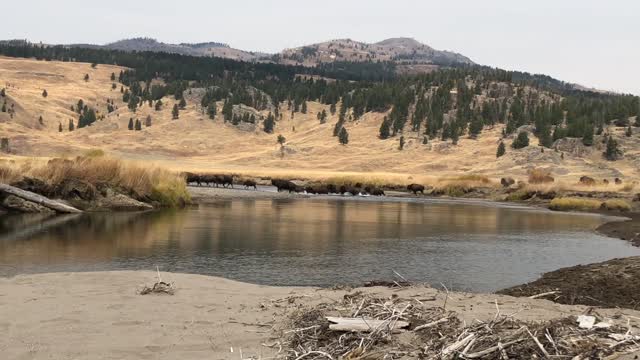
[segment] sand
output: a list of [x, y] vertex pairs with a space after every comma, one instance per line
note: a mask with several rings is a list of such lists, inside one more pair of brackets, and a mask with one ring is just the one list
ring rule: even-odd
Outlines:
[[[288, 314], [298, 308], [341, 299], [350, 290], [258, 286], [219, 278], [196, 275], [161, 273], [163, 280], [173, 282], [177, 289], [175, 295], [137, 295], [140, 289], [155, 282], [157, 278], [156, 272], [133, 272], [60, 273], [18, 276], [0, 280], [0, 350], [4, 359], [234, 359], [255, 357], [265, 359], [277, 355], [277, 350], [266, 346], [274, 343], [272, 327], [283, 328]], [[583, 313], [588, 307], [562, 305], [548, 301], [488, 294], [450, 293], [446, 308], [455, 311], [467, 322], [474, 319], [489, 320], [496, 314], [495, 301], [503, 313], [516, 313], [517, 319], [541, 321]], [[412, 287], [404, 289], [370, 288], [354, 289], [386, 297], [395, 295], [405, 298], [415, 298], [434, 306], [443, 306], [446, 293], [427, 287]], [[617, 322], [625, 323], [628, 317], [636, 332], [640, 326], [640, 312], [621, 309], [601, 310], [597, 312], [603, 316], [617, 318]]]

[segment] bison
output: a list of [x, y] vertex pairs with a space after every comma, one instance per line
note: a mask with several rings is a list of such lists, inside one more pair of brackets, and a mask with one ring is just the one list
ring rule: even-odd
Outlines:
[[375, 188], [371, 190], [371, 195], [376, 196], [385, 196], [385, 191], [379, 188]]
[[603, 184], [608, 185], [609, 185], [609, 180], [607, 179], [603, 179]]
[[581, 176], [579, 180], [580, 184], [588, 186], [592, 186], [596, 184], [596, 180], [588, 176]]
[[243, 185], [245, 189], [253, 187], [256, 191], [257, 189], [257, 185], [256, 181], [252, 180], [246, 180], [241, 184]]
[[414, 193], [414, 195], [417, 195], [418, 193], [419, 192], [424, 195], [425, 186], [418, 184], [411, 184], [407, 186], [407, 190]]
[[618, 185], [622, 184], [623, 181], [619, 178], [616, 177], [614, 180], [616, 182], [614, 183]]
[[506, 188], [507, 188], [515, 184], [515, 180], [514, 179], [510, 177], [505, 177], [507, 178], [501, 178], [501, 185]]
[[298, 189], [297, 188], [296, 184], [292, 182], [287, 180], [277, 179], [272, 179], [271, 181], [272, 185], [276, 187], [278, 192], [284, 191], [288, 191], [290, 193], [294, 192]]
[[183, 174], [185, 175], [184, 176], [187, 184], [195, 183], [196, 184], [199, 186], [201, 186], [201, 177], [200, 175], [188, 172], [187, 172]]

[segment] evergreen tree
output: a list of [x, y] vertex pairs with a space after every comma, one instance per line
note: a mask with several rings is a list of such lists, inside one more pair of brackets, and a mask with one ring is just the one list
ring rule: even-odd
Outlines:
[[613, 161], [617, 160], [622, 153], [620, 149], [619, 148], [617, 141], [612, 138], [614, 137], [609, 137], [606, 146], [606, 150], [604, 154], [604, 156], [607, 160], [612, 161]]
[[496, 156], [498, 158], [504, 155], [505, 155], [506, 151], [505, 145], [503, 141], [500, 141], [500, 142], [497, 149]]
[[225, 100], [224, 105], [223, 103], [222, 113], [224, 117], [224, 121], [231, 121], [233, 117], [233, 107], [232, 103], [228, 100]]
[[88, 82], [90, 78], [89, 75], [90, 74], [85, 74], [84, 79], [85, 82]]
[[134, 125], [133, 118], [130, 118], [129, 121], [128, 126], [128, 130], [132, 131], [133, 129], [134, 131]]
[[380, 139], [386, 139], [390, 137], [390, 131], [391, 131], [389, 122], [387, 118], [388, 117], [385, 117], [380, 127], [379, 131], [379, 135]]
[[179, 109], [177, 104], [174, 104], [174, 106], [172, 110], [172, 119], [175, 120], [179, 118]]
[[111, 77], [112, 78], [110, 78], [112, 82], [116, 80], [115, 73], [112, 72]]
[[477, 117], [475, 117], [471, 122], [469, 126], [469, 136], [474, 139], [480, 134], [483, 128], [483, 123], [481, 118]]
[[323, 109], [321, 113], [320, 111], [318, 114], [318, 119], [319, 119], [321, 124], [322, 124], [326, 123], [327, 115], [326, 110]]
[[45, 88], [42, 93], [43, 98], [47, 98], [48, 94], [47, 90]]
[[215, 119], [217, 112], [217, 107], [215, 102], [211, 102], [208, 106], [207, 108], [207, 112], [210, 119]]
[[74, 131], [75, 127], [73, 120], [74, 119], [69, 119], [69, 123], [68, 128], [70, 132], [73, 131]]
[[633, 133], [631, 126], [629, 126], [626, 131], [625, 134], [626, 137], [630, 137], [634, 134]]
[[281, 146], [285, 146], [284, 145], [286, 141], [286, 138], [282, 135], [281, 134], [277, 136], [277, 141]]
[[128, 107], [131, 111], [135, 113], [137, 109], [138, 104], [138, 100], [136, 96], [131, 96], [128, 103]]
[[61, 123], [59, 123], [59, 132], [63, 132], [63, 127]]
[[274, 128], [275, 124], [275, 118], [271, 112], [270, 112], [267, 117], [264, 121], [263, 124], [263, 128], [264, 132], [269, 133], [269, 134], [273, 133]]
[[157, 111], [161, 111], [162, 109], [163, 104], [161, 99], [160, 99], [156, 101], [155, 106], [155, 110]]
[[331, 103], [330, 108], [330, 112], [332, 116], [334, 116], [336, 112], [336, 105], [335, 101]]
[[152, 126], [152, 119], [151, 115], [147, 115], [147, 116], [145, 120], [145, 126], [148, 127]]
[[399, 150], [403, 150], [404, 148], [405, 143], [405, 139], [404, 136], [400, 136], [399, 143]]
[[307, 112], [307, 102], [305, 101], [302, 102], [301, 112], [302, 114], [306, 114]]
[[182, 97], [179, 102], [179, 106], [180, 110], [184, 110], [186, 107], [186, 100]]
[[142, 124], [140, 120], [138, 119], [136, 119], [135, 126], [135, 130], [138, 131], [142, 130]]
[[40, 123], [38, 124], [44, 125], [44, 121], [42, 116], [39, 116], [38, 122]]
[[592, 146], [594, 142], [594, 138], [593, 129], [590, 127], [586, 127], [588, 128], [585, 128], [584, 134], [582, 138], [582, 143], [586, 146]]
[[338, 136], [340, 144], [344, 145], [348, 144], [349, 140], [349, 135], [345, 127], [342, 127], [339, 132]]
[[426, 136], [423, 136], [423, 140], [422, 143], [423, 145], [427, 145], [428, 143], [428, 136], [424, 135]]
[[515, 149], [520, 149], [529, 146], [529, 140], [528, 133], [525, 131], [521, 131], [514, 140], [511, 146]]

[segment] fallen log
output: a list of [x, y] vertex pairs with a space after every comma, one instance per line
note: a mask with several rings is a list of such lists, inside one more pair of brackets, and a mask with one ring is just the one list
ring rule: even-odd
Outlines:
[[38, 194], [20, 189], [6, 184], [0, 184], [0, 193], [3, 193], [15, 196], [24, 200], [32, 202], [50, 209], [60, 213], [81, 213], [82, 211], [70, 206], [60, 202], [52, 200]]
[[404, 321], [384, 320], [378, 320], [358, 318], [325, 317], [327, 320], [334, 324], [330, 324], [329, 329], [336, 331], [359, 332], [371, 332], [377, 330], [388, 330], [396, 332], [401, 331], [401, 329], [409, 326], [409, 323]]

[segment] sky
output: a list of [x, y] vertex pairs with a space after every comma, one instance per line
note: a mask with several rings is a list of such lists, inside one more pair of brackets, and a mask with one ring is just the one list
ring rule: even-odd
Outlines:
[[458, 1], [406, 0], [327, 0], [315, 1], [293, 0], [234, 0], [218, 1], [116, 0], [91, 2], [84, 0], [22, 0], [6, 2], [0, 10], [3, 24], [0, 38], [60, 44], [73, 43], [92, 43], [103, 44], [126, 38], [144, 36], [171, 43], [212, 41], [223, 42], [239, 49], [274, 53], [283, 49], [339, 38], [347, 38], [367, 42], [375, 42], [392, 37], [411, 37], [437, 49], [455, 51], [467, 56], [477, 63], [507, 69], [546, 74], [562, 80], [596, 88], [640, 95], [640, 0], [544, 0], [528, 1], [508, 0]]

